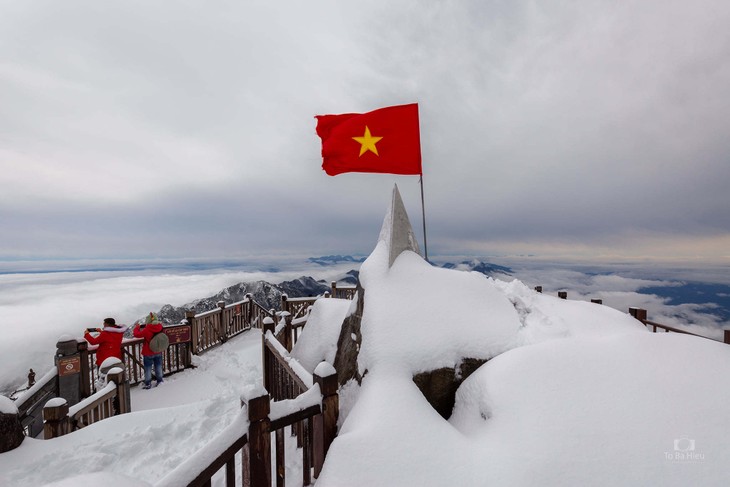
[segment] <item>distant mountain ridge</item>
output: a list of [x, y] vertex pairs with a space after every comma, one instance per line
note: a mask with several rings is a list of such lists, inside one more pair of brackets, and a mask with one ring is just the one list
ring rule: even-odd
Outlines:
[[[169, 325], [178, 323], [185, 318], [185, 310], [193, 310], [198, 314], [215, 308], [218, 302], [222, 301], [229, 304], [243, 300], [246, 294], [250, 293], [255, 301], [268, 309], [280, 309], [281, 295], [285, 294], [290, 297], [311, 297], [321, 295], [330, 290], [330, 283], [323, 280], [316, 280], [309, 276], [303, 276], [296, 279], [276, 284], [261, 280], [252, 282], [243, 282], [230, 286], [211, 296], [195, 300], [180, 306], [164, 305], [158, 312], [158, 316], [163, 323]], [[479, 272], [488, 276], [496, 274], [513, 275], [510, 268], [474, 259], [470, 261], [463, 261], [457, 264], [451, 263], [442, 264], [441, 267], [458, 270]], [[313, 257], [308, 260], [322, 266], [345, 262], [362, 263], [366, 258], [359, 260], [352, 256], [332, 255], [334, 256]], [[344, 274], [337, 282], [342, 285], [353, 286], [357, 285], [360, 270], [353, 269]]]
[[219, 301], [229, 304], [243, 300], [246, 294], [250, 293], [254, 301], [269, 309], [280, 309], [281, 295], [285, 294], [290, 297], [301, 297], [318, 296], [330, 290], [330, 284], [323, 281], [318, 281], [308, 276], [303, 276], [295, 280], [274, 284], [262, 280], [251, 282], [242, 282], [226, 288], [212, 296], [195, 300], [180, 306], [165, 305], [158, 311], [158, 316], [164, 324], [175, 324], [184, 319], [186, 310], [193, 310], [197, 314], [214, 309]]
[[307, 261], [323, 266], [332, 265], [341, 263], [345, 262], [356, 263], [361, 263], [365, 261], [367, 257], [354, 257], [350, 255], [331, 255], [327, 256], [315, 257], [310, 257]]
[[509, 275], [509, 276], [513, 275], [513, 271], [511, 268], [481, 261], [477, 259], [473, 259], [470, 261], [463, 261], [457, 264], [449, 263], [441, 264], [443, 268], [478, 272], [491, 277], [495, 274]]

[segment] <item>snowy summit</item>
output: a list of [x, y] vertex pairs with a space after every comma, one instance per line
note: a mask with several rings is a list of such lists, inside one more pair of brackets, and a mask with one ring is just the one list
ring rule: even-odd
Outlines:
[[[537, 293], [516, 280], [506, 284], [477, 273], [432, 267], [413, 251], [404, 250], [389, 267], [389, 229], [384, 229], [376, 248], [361, 267], [360, 278], [365, 297], [358, 360], [361, 384], [351, 381], [343, 387], [341, 427], [316, 485], [326, 486], [563, 485], [726, 485], [730, 467], [730, 419], [724, 409], [730, 402], [730, 349], [724, 344], [687, 335], [652, 333], [630, 315], [594, 303], [569, 301]], [[413, 381], [416, 374], [445, 367], [458, 369], [463, 358], [487, 360], [456, 390], [453, 413], [446, 419], [436, 412]], [[332, 316], [322, 308], [343, 308], [334, 300], [319, 300], [302, 339], [310, 332], [318, 337], [337, 336], [319, 316]], [[318, 357], [296, 350], [308, 364], [332, 357], [325, 342]]]

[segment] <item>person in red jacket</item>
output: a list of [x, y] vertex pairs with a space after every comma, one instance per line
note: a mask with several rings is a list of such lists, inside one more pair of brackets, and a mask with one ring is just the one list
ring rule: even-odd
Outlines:
[[151, 312], [147, 317], [144, 324], [138, 323], [133, 330], [133, 336], [144, 339], [144, 343], [142, 349], [143, 362], [145, 375], [144, 376], [144, 384], [143, 389], [151, 389], [151, 382], [152, 368], [154, 365], [156, 386], [163, 382], [162, 353], [156, 353], [150, 349], [149, 343], [153, 336], [157, 333], [162, 331], [163, 327], [155, 314]]
[[[114, 318], [105, 318], [103, 322], [103, 328], [88, 328], [83, 337], [92, 345], [98, 345], [96, 353], [96, 364], [99, 368], [105, 359], [112, 356], [117, 358], [122, 359], [121, 343], [127, 328], [125, 325], [117, 325]], [[91, 332], [99, 332], [95, 337]]]

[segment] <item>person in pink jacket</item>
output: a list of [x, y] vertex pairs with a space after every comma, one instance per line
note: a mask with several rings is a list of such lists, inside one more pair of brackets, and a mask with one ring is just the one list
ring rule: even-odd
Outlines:
[[154, 366], [156, 386], [163, 382], [162, 353], [156, 353], [150, 349], [149, 343], [153, 336], [157, 333], [162, 331], [163, 327], [155, 314], [151, 312], [147, 317], [144, 324], [138, 323], [133, 330], [133, 336], [144, 339], [142, 351], [144, 370], [144, 384], [143, 389], [151, 389], [152, 367]]
[[[105, 359], [112, 356], [117, 358], [122, 359], [122, 354], [121, 345], [124, 334], [127, 328], [125, 325], [117, 325], [114, 318], [104, 318], [103, 329], [95, 328], [88, 328], [83, 337], [92, 345], [98, 345], [96, 353], [96, 363], [99, 368]], [[100, 333], [95, 336], [90, 333], [97, 332]]]

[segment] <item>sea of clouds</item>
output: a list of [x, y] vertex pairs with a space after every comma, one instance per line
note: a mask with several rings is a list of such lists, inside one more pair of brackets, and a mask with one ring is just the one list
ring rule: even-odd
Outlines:
[[[99, 326], [105, 317], [112, 316], [120, 323], [131, 324], [150, 311], [156, 311], [166, 304], [178, 306], [212, 295], [224, 288], [240, 282], [263, 280], [276, 283], [306, 275], [329, 282], [353, 268], [358, 268], [358, 264], [346, 263], [326, 267], [300, 263], [296, 265], [288, 264], [269, 271], [244, 270], [221, 267], [208, 269], [193, 265], [145, 266], [137, 265], [131, 270], [95, 264], [95, 270], [84, 270], [82, 265], [70, 270], [61, 266], [51, 272], [43, 272], [41, 263], [31, 272], [22, 273], [15, 269], [7, 269], [0, 276], [0, 328], [3, 338], [0, 342], [0, 393], [6, 394], [23, 385], [30, 367], [40, 376], [53, 366], [53, 356], [58, 338], [63, 335], [81, 337], [85, 328]], [[651, 320], [721, 340], [723, 328], [730, 326], [713, 308], [720, 308], [709, 295], [706, 303], [672, 303], [665, 295], [641, 293], [642, 288], [669, 288], [683, 285], [686, 281], [721, 282], [724, 274], [716, 269], [676, 269], [629, 266], [594, 267], [536, 263], [498, 262], [512, 267], [513, 276], [500, 276], [504, 280], [519, 279], [531, 287], [542, 285], [545, 293], [556, 294], [558, 290], [568, 290], [568, 299], [583, 300], [602, 298], [605, 305], [627, 312], [629, 307], [647, 308]]]

